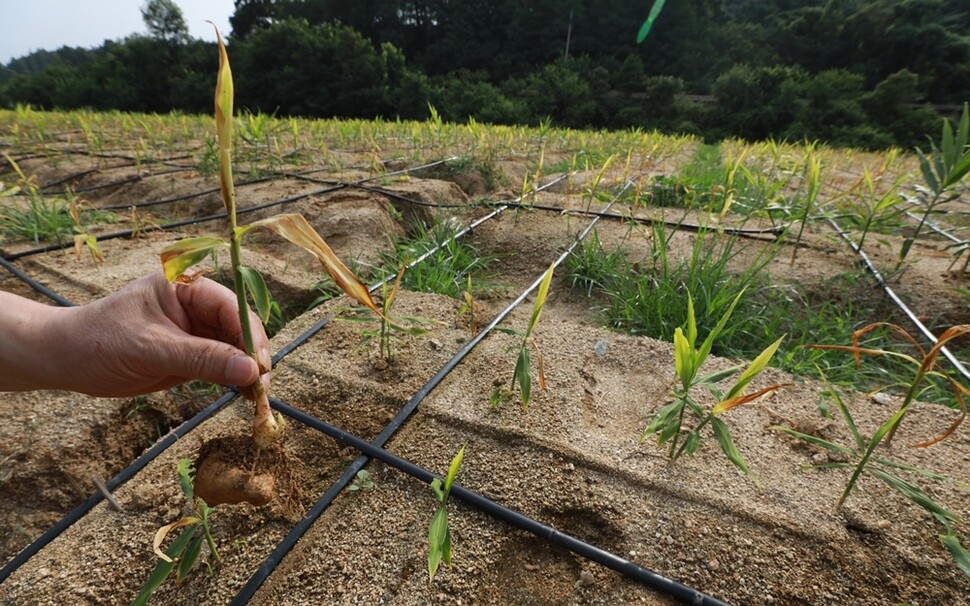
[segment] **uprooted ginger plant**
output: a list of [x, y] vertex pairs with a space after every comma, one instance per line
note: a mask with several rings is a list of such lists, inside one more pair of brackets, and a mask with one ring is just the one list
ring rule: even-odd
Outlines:
[[[237, 224], [236, 203], [231, 164], [231, 149], [233, 122], [233, 81], [227, 53], [221, 37], [217, 32], [219, 55], [219, 68], [215, 97], [215, 114], [218, 142], [221, 195], [227, 213], [229, 240], [210, 236], [185, 238], [165, 248], [160, 254], [165, 273], [169, 281], [180, 282], [191, 280], [185, 272], [219, 248], [229, 247], [234, 287], [237, 298], [239, 316], [246, 353], [256, 359], [249, 315], [248, 298], [252, 298], [260, 318], [265, 322], [271, 312], [270, 298], [264, 279], [258, 271], [241, 263], [241, 242], [250, 231], [262, 227], [274, 232], [317, 257], [329, 275], [344, 292], [379, 315], [381, 314], [366, 287], [338, 258], [301, 214], [280, 214], [243, 226]], [[261, 377], [250, 387], [255, 401], [255, 413], [253, 423], [253, 440], [258, 450], [264, 449], [280, 439], [284, 432], [281, 417], [271, 412], [267, 390]], [[260, 367], [262, 375], [271, 369]]]

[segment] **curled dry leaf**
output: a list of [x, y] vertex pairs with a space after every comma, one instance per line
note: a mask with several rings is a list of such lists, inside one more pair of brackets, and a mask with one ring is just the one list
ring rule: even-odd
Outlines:
[[712, 414], [718, 415], [728, 411], [735, 407], [752, 402], [780, 388], [793, 385], [793, 383], [778, 383], [752, 393], [727, 399], [717, 403], [712, 410]]
[[372, 298], [368, 289], [338, 257], [302, 215], [290, 213], [277, 215], [258, 221], [238, 229], [240, 237], [253, 228], [264, 227], [314, 255], [334, 281], [344, 292], [361, 304], [369, 308], [382, 318], [384, 316]]
[[157, 530], [153, 542], [153, 550], [159, 558], [172, 564], [173, 560], [161, 550], [161, 545], [168, 534], [175, 529], [200, 523], [202, 520], [196, 517], [186, 517], [161, 527]]

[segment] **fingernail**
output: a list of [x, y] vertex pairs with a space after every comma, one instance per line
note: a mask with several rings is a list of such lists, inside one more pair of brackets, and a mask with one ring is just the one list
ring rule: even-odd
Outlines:
[[252, 383], [252, 379], [253, 371], [252, 366], [253, 362], [249, 357], [238, 355], [231, 357], [227, 364], [225, 372], [225, 377], [228, 384], [239, 386], [244, 386]]

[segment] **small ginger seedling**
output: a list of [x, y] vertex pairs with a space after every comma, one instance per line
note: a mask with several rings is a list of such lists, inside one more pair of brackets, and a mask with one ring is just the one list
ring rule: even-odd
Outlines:
[[[863, 327], [853, 332], [853, 346], [816, 345], [812, 348], [850, 352], [854, 355], [857, 368], [861, 363], [861, 355], [888, 356], [903, 360], [915, 370], [910, 382], [893, 385], [906, 390], [902, 403], [871, 435], [865, 435], [859, 428], [845, 402], [820, 369], [818, 371], [827, 387], [826, 394], [834, 400], [853, 438], [852, 443], [842, 444], [804, 433], [788, 427], [776, 426], [771, 428], [818, 447], [827, 450], [839, 460], [808, 467], [827, 469], [851, 469], [852, 473], [835, 508], [840, 509], [857, 485], [860, 475], [865, 474], [877, 478], [904, 497], [921, 507], [941, 524], [946, 532], [939, 539], [960, 569], [970, 578], [970, 553], [961, 543], [962, 534], [957, 530], [958, 516], [938, 503], [931, 495], [917, 484], [902, 476], [906, 473], [934, 481], [944, 481], [949, 479], [937, 472], [892, 460], [886, 455], [876, 454], [880, 445], [888, 447], [906, 415], [918, 404], [920, 396], [931, 388], [930, 381], [937, 380], [950, 386], [959, 413], [946, 430], [936, 436], [912, 445], [919, 448], [929, 447], [946, 439], [956, 431], [967, 415], [967, 408], [964, 398], [970, 391], [966, 386], [936, 368], [940, 353], [948, 342], [970, 334], [970, 325], [956, 325], [944, 332], [929, 351], [924, 351], [915, 338], [899, 326], [880, 322]], [[897, 351], [860, 346], [861, 336], [883, 327], [890, 329], [910, 343], [920, 353], [918, 358]]]
[[[222, 562], [209, 526], [209, 517], [213, 509], [201, 498], [194, 494], [194, 470], [190, 459], [181, 459], [178, 464], [179, 484], [186, 499], [192, 507], [194, 514], [177, 520], [158, 529], [153, 542], [153, 548], [159, 559], [154, 570], [142, 590], [133, 602], [131, 606], [143, 606], [147, 604], [153, 592], [163, 583], [173, 570], [176, 570], [176, 583], [180, 584], [191, 570], [200, 557], [203, 541], [207, 544], [212, 557], [217, 565]], [[163, 553], [161, 545], [169, 534], [179, 528], [184, 529]]]
[[448, 522], [448, 512], [447, 505], [453, 483], [460, 469], [464, 454], [464, 446], [462, 446], [451, 461], [447, 474], [443, 482], [440, 478], [435, 478], [430, 482], [430, 487], [439, 505], [433, 516], [429, 529], [429, 544], [428, 561], [429, 581], [433, 579], [441, 563], [450, 566], [452, 553], [451, 535]]
[[[744, 291], [736, 297], [698, 349], [697, 344], [698, 334], [692, 298], [688, 296], [686, 335], [682, 327], [675, 328], [674, 340], [675, 372], [681, 384], [673, 389], [673, 401], [659, 409], [643, 433], [641, 441], [656, 434], [659, 446], [670, 441], [668, 455], [673, 461], [683, 454], [693, 455], [698, 448], [702, 429], [709, 423], [723, 452], [735, 466], [758, 483], [757, 478], [745, 462], [732, 437], [728, 427], [718, 416], [734, 408], [755, 400], [785, 385], [775, 384], [750, 394], [743, 394], [749, 383], [763, 371], [783, 340], [783, 336], [769, 346], [742, 371], [743, 366], [739, 365], [698, 378], [697, 374], [711, 352], [714, 341], [727, 324]], [[705, 387], [717, 403], [709, 410], [705, 409], [690, 392], [698, 387]], [[723, 394], [716, 384], [738, 373], [742, 372], [727, 393]], [[688, 412], [699, 421], [689, 429], [684, 440], [680, 443], [682, 428]]]
[[[511, 330], [505, 330], [513, 334], [522, 334], [522, 340], [518, 347], [518, 355], [512, 378], [511, 388], [507, 390], [501, 386], [497, 386], [490, 396], [490, 402], [494, 407], [513, 396], [516, 385], [519, 387], [523, 409], [527, 409], [531, 401], [532, 387], [532, 357], [530, 351], [530, 339], [539, 321], [542, 310], [546, 302], [555, 267], [552, 263], [542, 277], [537, 293], [529, 323], [523, 333]], [[538, 374], [539, 389], [545, 390], [546, 382], [542, 354], [537, 348]]]

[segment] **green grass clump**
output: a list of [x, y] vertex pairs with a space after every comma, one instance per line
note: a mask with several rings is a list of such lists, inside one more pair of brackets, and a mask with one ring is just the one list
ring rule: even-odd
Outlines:
[[[673, 342], [676, 329], [687, 322], [688, 293], [692, 293], [697, 327], [701, 333], [710, 333], [735, 299], [739, 300], [731, 322], [720, 331], [713, 353], [728, 358], [753, 359], [782, 335], [786, 335], [772, 361], [773, 366], [801, 376], [819, 377], [822, 371], [833, 384], [865, 391], [900, 382], [912, 372], [904, 362], [892, 357], [882, 357], [861, 368], [846, 363], [843, 355], [809, 346], [840, 344], [857, 329], [878, 319], [892, 319], [895, 312], [860, 274], [841, 274], [814, 286], [772, 285], [764, 269], [777, 252], [769, 246], [742, 265], [738, 261], [744, 249], [734, 237], [703, 231], [695, 236], [689, 257], [673, 260], [666, 251], [672, 234], [661, 225], [654, 226], [653, 245], [649, 258], [633, 261], [622, 248], [606, 249], [595, 234], [566, 261], [573, 286], [599, 302], [604, 323], [617, 330]], [[952, 398], [943, 384], [925, 393], [924, 399], [952, 404]], [[866, 335], [861, 345], [893, 338], [887, 331], [877, 330]]]
[[423, 261], [408, 269], [403, 278], [402, 287], [412, 291], [442, 294], [457, 299], [462, 299], [467, 286], [467, 277], [471, 275], [479, 291], [491, 288], [483, 278], [494, 258], [482, 255], [470, 244], [457, 238], [458, 227], [453, 222], [437, 221], [429, 227], [419, 223], [411, 237], [396, 243], [393, 253], [385, 257], [386, 273], [395, 273], [403, 263], [416, 260], [425, 254], [434, 251]]
[[[741, 251], [737, 237], [721, 237], [713, 231], [702, 230], [695, 235], [689, 257], [679, 260], [668, 256], [669, 244], [677, 230], [669, 231], [661, 222], [652, 226], [651, 248], [649, 258], [632, 263], [620, 251], [606, 252], [597, 237], [592, 238], [567, 262], [574, 284], [582, 285], [589, 294], [595, 288], [606, 294], [605, 314], [609, 325], [626, 332], [671, 341], [676, 329], [687, 322], [688, 292], [692, 293], [698, 328], [703, 332], [710, 332], [727, 309], [743, 290], [760, 281], [759, 273], [775, 254], [773, 247], [764, 248], [744, 271], [740, 272], [730, 269], [729, 264]], [[722, 331], [721, 342], [731, 342], [731, 335], [743, 324], [733, 323]]]
[[68, 205], [64, 200], [48, 198], [40, 195], [34, 196], [29, 195], [26, 206], [3, 205], [0, 209], [0, 233], [11, 237], [29, 240], [35, 243], [50, 242], [62, 243], [73, 234], [74, 225], [68, 211]]

